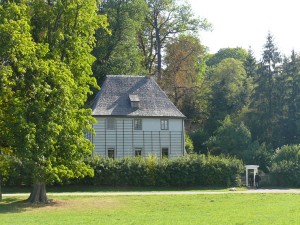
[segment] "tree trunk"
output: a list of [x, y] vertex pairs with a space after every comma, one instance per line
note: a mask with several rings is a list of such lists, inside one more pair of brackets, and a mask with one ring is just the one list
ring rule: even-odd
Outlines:
[[158, 14], [160, 13], [156, 13], [156, 15], [154, 19], [155, 35], [156, 46], [157, 60], [157, 69], [156, 73], [157, 77], [157, 80], [160, 81], [162, 77], [161, 74], [162, 61], [161, 48], [161, 43], [160, 30], [158, 22]]
[[36, 182], [33, 186], [33, 188], [29, 197], [27, 201], [31, 202], [32, 203], [48, 203], [48, 200], [46, 192], [46, 187], [45, 183], [40, 182]]
[[1, 180], [2, 182], [2, 176], [0, 176], [0, 203], [2, 200], [2, 187], [1, 189], [2, 185], [1, 187], [2, 183]]

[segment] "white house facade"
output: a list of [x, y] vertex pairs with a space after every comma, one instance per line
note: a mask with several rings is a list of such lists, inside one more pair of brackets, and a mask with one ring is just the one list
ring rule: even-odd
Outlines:
[[94, 145], [94, 153], [113, 158], [121, 158], [135, 156], [140, 156], [155, 155], [159, 157], [177, 157], [185, 154], [184, 145], [184, 121], [185, 117], [174, 105], [153, 79], [148, 77], [139, 76], [112, 75], [107, 77], [93, 104], [93, 115], [97, 121], [94, 125], [96, 135], [91, 138]]

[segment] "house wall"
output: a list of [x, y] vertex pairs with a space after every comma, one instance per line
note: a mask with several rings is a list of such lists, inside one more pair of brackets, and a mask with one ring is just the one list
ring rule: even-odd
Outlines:
[[161, 126], [160, 124], [161, 118], [142, 118], [142, 130], [133, 130], [133, 122], [134, 118], [115, 118], [116, 122], [116, 130], [107, 130], [106, 125], [107, 119], [104, 117], [96, 117], [97, 122], [94, 126], [96, 134], [93, 138], [94, 152], [103, 156], [107, 156], [107, 150], [112, 147], [115, 151], [115, 158], [120, 158], [134, 156], [135, 154], [135, 148], [142, 148], [142, 156], [146, 156], [149, 154], [161, 157], [161, 148], [168, 148], [169, 152], [169, 157], [177, 157], [184, 154], [184, 144], [183, 119], [168, 119], [169, 123], [169, 130], [161, 130]]

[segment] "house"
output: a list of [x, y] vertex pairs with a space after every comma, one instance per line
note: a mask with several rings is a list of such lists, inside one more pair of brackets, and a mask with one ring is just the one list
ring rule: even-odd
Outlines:
[[112, 75], [108, 75], [101, 89], [96, 97], [92, 107], [92, 115], [96, 118], [97, 122], [94, 126], [96, 135], [91, 138], [94, 145], [94, 153], [113, 158], [121, 158], [131, 156], [139, 156], [156, 155], [159, 157], [177, 157], [185, 154], [184, 145], [184, 121], [185, 117], [174, 105], [154, 80], [153, 78], [142, 76]]

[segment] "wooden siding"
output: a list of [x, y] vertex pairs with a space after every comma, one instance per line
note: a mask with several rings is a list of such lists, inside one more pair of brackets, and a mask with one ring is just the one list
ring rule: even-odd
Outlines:
[[169, 119], [169, 124], [170, 130], [160, 130], [160, 119], [142, 118], [142, 130], [133, 130], [133, 118], [116, 118], [116, 130], [106, 130], [106, 119], [103, 117], [97, 117], [97, 122], [94, 127], [96, 134], [93, 138], [93, 144], [95, 145], [94, 152], [103, 156], [107, 156], [107, 148], [114, 148], [116, 158], [130, 157], [135, 155], [134, 148], [142, 148], [142, 155], [146, 156], [149, 154], [153, 155], [155, 154], [159, 157], [161, 157], [161, 148], [169, 148], [169, 157], [176, 157], [184, 154], [184, 145], [183, 120], [181, 119]]

